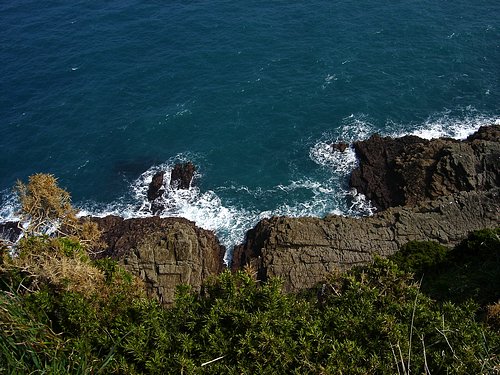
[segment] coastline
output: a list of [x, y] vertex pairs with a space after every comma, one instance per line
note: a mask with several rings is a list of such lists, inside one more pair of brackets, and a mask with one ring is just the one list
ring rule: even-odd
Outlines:
[[[250, 266], [254, 268], [262, 281], [275, 276], [285, 279], [285, 290], [298, 291], [312, 287], [332, 272], [371, 262], [375, 255], [386, 257], [396, 253], [408, 240], [435, 241], [447, 246], [454, 246], [473, 230], [498, 227], [500, 207], [499, 191], [500, 125], [493, 124], [482, 128], [462, 141], [445, 138], [427, 140], [412, 136], [393, 138], [374, 135], [368, 139], [353, 144], [360, 162], [351, 175], [351, 184], [371, 199], [378, 210], [374, 215], [355, 218], [342, 215], [328, 215], [323, 218], [275, 216], [261, 220], [246, 234], [245, 241], [235, 247], [232, 264], [228, 266], [234, 271]], [[213, 231], [201, 229], [192, 221], [181, 218], [161, 218], [151, 213], [150, 217], [125, 219], [111, 216], [92, 219], [100, 225], [107, 248], [104, 254], [120, 261], [125, 267], [145, 281], [149, 291], [167, 305], [172, 304], [176, 285], [188, 284], [198, 291], [209, 276], [219, 274], [225, 268], [224, 257], [226, 250]], [[157, 209], [158, 197], [172, 193], [171, 186], [180, 191], [190, 188], [196, 170], [192, 164], [188, 164], [187, 175], [177, 171], [182, 181], [169, 178], [153, 179], [150, 188], [150, 210]], [[1, 231], [12, 237], [15, 228], [10, 224], [4, 224]], [[332, 145], [330, 153], [343, 153], [348, 148]]]

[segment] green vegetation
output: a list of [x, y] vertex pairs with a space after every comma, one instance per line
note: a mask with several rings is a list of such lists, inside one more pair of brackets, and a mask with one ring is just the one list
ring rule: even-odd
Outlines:
[[[169, 309], [162, 308], [158, 302], [145, 296], [141, 282], [110, 259], [92, 260], [88, 246], [75, 235], [54, 237], [30, 235], [17, 244], [14, 255], [4, 251], [0, 265], [0, 374], [92, 374], [103, 373], [132, 374], [406, 374], [414, 373], [495, 374], [500, 365], [500, 335], [498, 329], [498, 305], [489, 292], [472, 293], [472, 299], [462, 302], [434, 292], [433, 285], [429, 284], [430, 294], [420, 286], [413, 272], [417, 271], [426, 281], [431, 270], [437, 275], [443, 274], [441, 264], [461, 264], [479, 258], [492, 263], [492, 254], [498, 251], [498, 231], [476, 233], [457, 248], [441, 255], [421, 255], [432, 249], [441, 254], [439, 247], [413, 244], [396, 261], [376, 259], [372, 265], [334, 274], [319, 288], [320, 293], [297, 295], [284, 293], [280, 279], [272, 279], [265, 283], [257, 281], [251, 269], [234, 273], [227, 271], [207, 282], [199, 295], [186, 286], [178, 288], [175, 305]], [[477, 314], [484, 300], [488, 304], [488, 321], [482, 322]]]
[[436, 300], [446, 300], [458, 303], [472, 300], [482, 306], [498, 302], [500, 297], [500, 228], [495, 229], [485, 229], [471, 233], [468, 237], [453, 249], [449, 250], [434, 242], [411, 242], [404, 246], [401, 251], [394, 255], [391, 259], [397, 263], [399, 267], [414, 273], [417, 279], [422, 278], [421, 290]]

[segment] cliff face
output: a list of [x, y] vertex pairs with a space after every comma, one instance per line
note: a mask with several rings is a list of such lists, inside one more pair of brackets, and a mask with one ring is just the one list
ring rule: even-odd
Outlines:
[[211, 275], [216, 275], [224, 269], [223, 259], [225, 250], [219, 243], [213, 232], [196, 227], [193, 222], [180, 218], [167, 218], [151, 217], [125, 220], [114, 215], [102, 218], [93, 218], [98, 224], [103, 233], [102, 238], [107, 245], [107, 250], [98, 256], [102, 257], [106, 256], [116, 259], [130, 271], [144, 280], [149, 294], [158, 298], [166, 306], [173, 302], [176, 287], [181, 284], [188, 284], [199, 291], [203, 282]]
[[399, 139], [383, 138], [375, 136], [366, 141], [356, 143], [355, 148], [360, 158], [360, 165], [350, 182], [373, 201], [382, 211], [371, 217], [357, 218], [330, 216], [323, 218], [293, 218], [279, 217], [263, 220], [253, 229], [248, 232], [245, 243], [234, 250], [232, 268], [236, 270], [250, 263], [256, 270], [261, 281], [275, 275], [285, 279], [285, 288], [291, 292], [311, 287], [322, 280], [326, 274], [337, 269], [344, 269], [370, 261], [374, 255], [389, 256], [398, 250], [400, 246], [411, 240], [432, 240], [451, 246], [463, 239], [472, 230], [499, 226], [500, 201], [499, 196], [500, 136], [500, 126], [485, 127], [465, 141], [443, 140], [426, 141], [416, 137], [404, 137]]
[[454, 245], [464, 238], [469, 231], [498, 226], [498, 214], [500, 209], [499, 188], [486, 192], [464, 192], [452, 197], [443, 197], [415, 207], [394, 207], [370, 217], [356, 218], [329, 216], [323, 219], [306, 217], [300, 218], [277, 217], [260, 221], [255, 228], [248, 232], [246, 243], [234, 249], [232, 269], [238, 269], [248, 264], [257, 270], [259, 279], [264, 280], [273, 276], [284, 278], [286, 291], [296, 291], [311, 287], [324, 279], [325, 275], [335, 270], [342, 270], [371, 261], [374, 255], [389, 256], [396, 252], [400, 246], [411, 240], [433, 240], [446, 245]]
[[351, 176], [350, 185], [366, 196], [380, 210], [401, 205], [415, 205], [423, 201], [464, 191], [486, 191], [500, 185], [500, 125], [481, 128], [464, 142], [450, 139], [437, 139], [429, 141], [413, 136], [408, 136], [394, 139], [381, 137], [376, 135], [365, 141], [355, 142], [354, 147], [360, 161], [359, 167], [354, 170]]

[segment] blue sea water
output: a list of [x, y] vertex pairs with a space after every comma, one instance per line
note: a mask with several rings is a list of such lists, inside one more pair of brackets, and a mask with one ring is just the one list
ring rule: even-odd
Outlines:
[[17, 179], [26, 180], [29, 175], [38, 172], [54, 173], [83, 213], [102, 214], [113, 213], [128, 217], [148, 215], [145, 193], [152, 175], [159, 169], [170, 170], [175, 162], [191, 160], [199, 167], [194, 185], [189, 191], [169, 192], [169, 207], [162, 216], [185, 216], [204, 228], [214, 229], [227, 247], [242, 241], [245, 232], [261, 218], [274, 215], [370, 214], [370, 204], [347, 188], [347, 176], [357, 163], [353, 151], [332, 153], [328, 143], [363, 139], [376, 132], [386, 135], [416, 134], [427, 137], [448, 136], [463, 138], [482, 125], [500, 123], [500, 3], [496, 0], [396, 0], [296, 1], [218, 0], [150, 1], [128, 0], [45, 1], [20, 0], [0, 2], [0, 221], [14, 217], [16, 205], [10, 190]]

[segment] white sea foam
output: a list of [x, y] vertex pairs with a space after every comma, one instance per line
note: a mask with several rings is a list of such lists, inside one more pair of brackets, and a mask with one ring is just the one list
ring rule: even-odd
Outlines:
[[[366, 139], [377, 130], [368, 116], [361, 114], [353, 114], [342, 119], [340, 126], [330, 132], [326, 132], [310, 148], [307, 156], [319, 166], [319, 170], [290, 181], [286, 181], [271, 188], [251, 188], [233, 183], [210, 190], [203, 191], [195, 184], [186, 190], [175, 190], [170, 187], [170, 173], [175, 163], [192, 161], [199, 165], [204, 163], [195, 155], [185, 154], [174, 157], [162, 164], [151, 167], [130, 184], [130, 190], [128, 194], [111, 203], [101, 204], [90, 202], [80, 205], [80, 215], [89, 215], [102, 216], [113, 214], [127, 218], [152, 216], [151, 206], [147, 199], [148, 187], [155, 173], [165, 170], [164, 187], [166, 191], [162, 199], [165, 209], [158, 214], [163, 217], [183, 217], [194, 222], [200, 227], [215, 231], [222, 244], [227, 247], [226, 261], [230, 261], [233, 246], [242, 242], [247, 231], [263, 218], [285, 215], [293, 217], [310, 216], [324, 216], [330, 214], [354, 216], [372, 215], [375, 210], [366, 197], [349, 188], [347, 181], [349, 175], [356, 166], [357, 162], [353, 148], [349, 147], [343, 152], [333, 150], [330, 144], [341, 142], [351, 144], [356, 141]], [[470, 109], [467, 116], [454, 116], [448, 111], [438, 114], [419, 124], [385, 124], [385, 132], [379, 130], [382, 135], [401, 136], [407, 134], [413, 134], [428, 138], [445, 136], [463, 139], [483, 125], [500, 124], [500, 118], [475, 114]], [[4, 191], [1, 195], [0, 221], [14, 220], [19, 206], [13, 193]], [[283, 202], [268, 208], [258, 209], [251, 205], [243, 206], [245, 196], [257, 201], [275, 201], [278, 196]], [[222, 200], [221, 196], [234, 196], [233, 201]], [[204, 179], [202, 174], [195, 174], [195, 181]], [[403, 132], [390, 132], [394, 128], [407, 129]]]
[[332, 143], [328, 143], [323, 141], [320, 141], [310, 148], [309, 157], [318, 164], [329, 167], [333, 172], [344, 175], [350, 172], [357, 164], [357, 159], [354, 151], [352, 147], [348, 147], [344, 152], [332, 149]]
[[[190, 157], [179, 155], [163, 164], [153, 166], [142, 174], [131, 185], [131, 197], [123, 197], [110, 204], [97, 204], [93, 202], [88, 202], [80, 208], [80, 215], [92, 215], [96, 216], [117, 215], [127, 218], [147, 217], [152, 215], [150, 203], [147, 199], [147, 191], [154, 175], [160, 171], [165, 171], [164, 184], [165, 193], [159, 200], [165, 208], [157, 214], [162, 217], [183, 217], [196, 223], [199, 227], [216, 232], [221, 243], [229, 250], [226, 255], [226, 262], [230, 261], [232, 247], [243, 239], [245, 232], [253, 226], [259, 220], [258, 213], [248, 211], [224, 204], [215, 192], [210, 190], [202, 192], [198, 186], [191, 186], [186, 190], [170, 188], [170, 177], [173, 166], [178, 162], [187, 161]], [[201, 174], [195, 174], [195, 179], [201, 178]]]
[[7, 190], [7, 189], [0, 192], [0, 222], [15, 221], [19, 220], [18, 211], [19, 213], [20, 205], [19, 201], [16, 196], [11, 190]]
[[[344, 118], [341, 125], [335, 133], [326, 133], [309, 149], [309, 156], [312, 161], [324, 167], [333, 176], [341, 177], [340, 179], [324, 180], [321, 187], [314, 184], [310, 187], [318, 192], [334, 189], [334, 195], [340, 204], [333, 209], [350, 216], [367, 215], [373, 214], [376, 210], [365, 196], [347, 188], [346, 178], [356, 166], [358, 162], [352, 144], [353, 142], [365, 139], [377, 131], [384, 136], [400, 137], [411, 134], [427, 139], [446, 137], [458, 139], [465, 139], [480, 127], [495, 124], [500, 124], [500, 118], [478, 113], [473, 107], [468, 107], [457, 114], [447, 110], [432, 116], [420, 124], [399, 124], [387, 122], [383, 128], [377, 130], [367, 115], [361, 114], [352, 114]], [[334, 149], [331, 145], [339, 142], [344, 142], [351, 145], [343, 152]], [[323, 199], [319, 194], [315, 194], [315, 199]], [[316, 215], [325, 212], [319, 209]], [[395, 131], [390, 129], [406, 129]]]
[[458, 115], [449, 110], [437, 114], [429, 117], [424, 123], [420, 124], [406, 126], [408, 130], [404, 132], [399, 131], [387, 134], [395, 137], [409, 134], [418, 136], [425, 139], [433, 139], [443, 137], [447, 137], [457, 139], [464, 139], [476, 131], [482, 126], [486, 126], [500, 123], [500, 118], [496, 116], [480, 114], [474, 108], [468, 107]]

